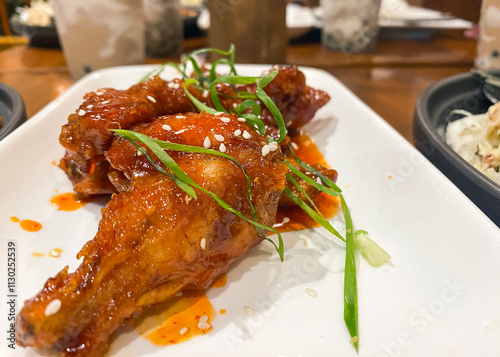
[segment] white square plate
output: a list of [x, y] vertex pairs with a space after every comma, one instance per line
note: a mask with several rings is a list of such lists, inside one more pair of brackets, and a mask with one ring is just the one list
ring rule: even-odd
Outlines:
[[[327, 91], [332, 99], [306, 128], [330, 164], [339, 171], [338, 185], [343, 189], [357, 229], [367, 229], [372, 238], [392, 254], [392, 263], [379, 268], [372, 268], [362, 259], [358, 259], [360, 356], [492, 356], [500, 350], [500, 231], [460, 191], [384, 121], [327, 72], [303, 67], [309, 85]], [[228, 283], [222, 288], [209, 290], [207, 294], [216, 310], [227, 309], [227, 314], [216, 316], [210, 333], [173, 346], [159, 347], [140, 337], [134, 329], [122, 330], [111, 344], [109, 356], [332, 356], [356, 356], [343, 320], [343, 278], [344, 248], [319, 228], [285, 234], [286, 258], [282, 264], [270, 244], [263, 243], [233, 265], [228, 272]], [[78, 263], [75, 256], [85, 242], [94, 236], [104, 202], [93, 202], [74, 212], [57, 211], [49, 204], [56, 191], [69, 192], [72, 188], [63, 172], [51, 163], [62, 158], [64, 150], [57, 142], [61, 127], [82, 101], [83, 94], [101, 87], [126, 88], [135, 83], [154, 67], [148, 65], [105, 69], [86, 76], [0, 143], [0, 266], [4, 269], [0, 279], [0, 290], [5, 312], [0, 320], [2, 335], [0, 356], [36, 355], [32, 349], [8, 349], [7, 241], [15, 241], [17, 268], [15, 299], [18, 312], [24, 301], [39, 291], [48, 277], [53, 276], [67, 264], [73, 271]], [[32, 233], [23, 230], [9, 219], [13, 216], [38, 221], [44, 226], [40, 231]], [[240, 74], [257, 75], [270, 66], [242, 65], [238, 67]], [[57, 247], [64, 250], [59, 258], [33, 257], [32, 252], [46, 252]], [[247, 316], [242, 309], [245, 304], [257, 311], [254, 316]], [[306, 288], [313, 288], [319, 295], [314, 299], [304, 292]], [[342, 219], [335, 218], [334, 223], [342, 229]], [[163, 76], [172, 77], [175, 72], [167, 70]]]

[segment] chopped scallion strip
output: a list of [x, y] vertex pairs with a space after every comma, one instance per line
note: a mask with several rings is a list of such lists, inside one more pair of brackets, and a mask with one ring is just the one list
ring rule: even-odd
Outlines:
[[[224, 209], [232, 213], [256, 227], [259, 234], [266, 240], [272, 243], [279, 255], [281, 261], [284, 261], [284, 244], [281, 234], [275, 229], [262, 224], [253, 219], [249, 219], [241, 213], [233, 208], [214, 193], [202, 187], [192, 180], [164, 150], [157, 142], [156, 140], [144, 134], [131, 131], [117, 129], [113, 130], [116, 134], [124, 137], [132, 143], [136, 148], [142, 152], [158, 171], [174, 180], [177, 185], [192, 197], [197, 198], [193, 188], [200, 190], [212, 198]], [[148, 154], [146, 150], [135, 143], [134, 140], [138, 141], [146, 145], [173, 174], [166, 171], [153, 160]], [[260, 229], [262, 229], [276, 233], [278, 237], [278, 245], [271, 239], [264, 236]], [[191, 191], [181, 187], [188, 187]]]
[[355, 247], [353, 225], [351, 216], [343, 195], [340, 196], [341, 205], [346, 225], [346, 253], [345, 262], [344, 285], [344, 321], [353, 340], [354, 348], [358, 351], [359, 332], [358, 329], [358, 308], [357, 285], [355, 255]]
[[367, 232], [362, 230], [357, 230], [354, 235], [355, 235], [354, 241], [356, 248], [367, 261], [374, 267], [378, 267], [383, 265], [391, 259], [391, 255], [387, 252], [369, 237]]
[[316, 181], [302, 172], [293, 165], [287, 161], [285, 160], [284, 162], [293, 173], [304, 180], [309, 184], [315, 188], [332, 196], [337, 197], [339, 194], [339, 192], [333, 190], [320, 184]]
[[186, 80], [184, 84], [184, 90], [189, 99], [193, 102], [199, 111], [204, 111], [208, 113], [213, 114], [217, 111], [216, 110], [206, 105], [193, 96], [189, 91], [189, 86], [193, 84], [197, 84], [198, 83], [196, 79], [190, 79]]
[[333, 227], [329, 221], [319, 214], [296, 195], [286, 186], [284, 193], [289, 197], [303, 210], [312, 218], [331, 233], [338, 237], [340, 239], [345, 242], [345, 238]]
[[321, 181], [326, 184], [333, 190], [339, 193], [342, 192], [340, 188], [332, 181], [327, 177], [322, 174], [311, 166], [304, 162], [298, 158], [293, 150], [293, 148], [289, 144], [289, 149], [295, 161], [300, 164], [303, 168], [319, 177], [320, 177]]

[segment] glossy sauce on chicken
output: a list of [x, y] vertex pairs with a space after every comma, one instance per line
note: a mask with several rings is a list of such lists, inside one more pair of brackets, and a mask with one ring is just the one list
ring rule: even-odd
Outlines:
[[[45, 353], [64, 356], [100, 356], [106, 351], [110, 335], [120, 326], [137, 318], [144, 308], [172, 298], [183, 289], [205, 289], [237, 259], [265, 239], [253, 225], [221, 207], [213, 198], [195, 188], [196, 198], [189, 196], [169, 177], [159, 172], [146, 157], [124, 138], [114, 137], [111, 129], [130, 129], [164, 141], [214, 149], [225, 153], [236, 159], [250, 178], [250, 189], [257, 222], [269, 226], [275, 223], [278, 206], [293, 206], [283, 193], [286, 186], [298, 193], [286, 179], [288, 169], [284, 162], [285, 156], [292, 165], [303, 171], [287, 152], [287, 140], [270, 151], [262, 151], [270, 141], [234, 114], [215, 115], [204, 113], [193, 113], [195, 107], [185, 94], [182, 80], [167, 81], [154, 77], [126, 90], [104, 89], [87, 94], [83, 103], [69, 118], [61, 133], [60, 140], [67, 152], [60, 163], [80, 197], [104, 193], [114, 193], [103, 211], [96, 236], [84, 245], [78, 256], [84, 262], [71, 274], [66, 267], [47, 281], [39, 293], [25, 303], [16, 320], [16, 340], [20, 346], [35, 346]], [[214, 194], [250, 220], [252, 213], [247, 197], [248, 182], [241, 168], [226, 158], [214, 155], [167, 150], [168, 154], [193, 181]], [[305, 85], [305, 76], [295, 67], [280, 67], [278, 76], [264, 89], [283, 112], [288, 129], [296, 129], [312, 119], [315, 112], [329, 100], [328, 94]], [[233, 86], [218, 84], [217, 89], [225, 109], [230, 110], [242, 100], [235, 98]], [[317, 162], [308, 162], [324, 175], [335, 181], [338, 173]], [[267, 135], [275, 136], [277, 130], [264, 106], [261, 115], [267, 124]], [[211, 107], [211, 100], [206, 92], [192, 88], [191, 94]], [[300, 186], [312, 197], [321, 197], [318, 190], [297, 178]], [[166, 167], [147, 149], [156, 164]], [[255, 91], [255, 86], [245, 87], [250, 92]]]

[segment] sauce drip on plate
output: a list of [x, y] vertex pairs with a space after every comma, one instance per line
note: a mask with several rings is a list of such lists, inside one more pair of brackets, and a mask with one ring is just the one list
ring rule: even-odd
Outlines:
[[202, 335], [212, 330], [212, 322], [216, 313], [210, 301], [203, 291], [184, 291], [182, 296], [172, 298], [165, 303], [150, 309], [141, 318], [136, 326], [136, 330], [140, 333], [142, 337], [157, 345], [169, 345], [184, 342], [195, 336]]
[[51, 202], [52, 206], [58, 210], [65, 211], [73, 211], [78, 209], [84, 206], [88, 202], [86, 201], [77, 199], [76, 195], [71, 192], [67, 192], [69, 193], [64, 193], [56, 195], [51, 198]]
[[42, 229], [42, 224], [36, 221], [27, 219], [20, 220], [18, 217], [12, 216], [10, 220], [15, 223], [19, 223], [21, 228], [29, 232], [34, 232], [38, 231]]

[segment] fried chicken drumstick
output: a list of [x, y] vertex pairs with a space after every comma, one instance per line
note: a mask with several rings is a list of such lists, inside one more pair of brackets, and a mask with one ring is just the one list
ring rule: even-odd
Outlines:
[[[67, 267], [56, 276], [48, 280], [39, 294], [26, 302], [17, 319], [17, 342], [22, 346], [34, 346], [52, 354], [66, 356], [100, 356], [107, 348], [110, 334], [125, 322], [135, 317], [146, 306], [166, 300], [182, 289], [208, 287], [215, 277], [225, 271], [231, 263], [264, 239], [252, 225], [220, 207], [213, 199], [197, 190], [198, 199], [192, 199], [169, 178], [159, 173], [128, 141], [116, 137], [106, 156], [111, 166], [129, 179], [122, 192], [115, 194], [105, 208], [96, 236], [84, 246], [79, 255], [84, 261], [74, 273], [68, 273]], [[217, 115], [189, 113], [181, 117], [167, 116], [136, 126], [134, 130], [162, 140], [202, 147], [206, 137], [214, 148], [224, 144], [228, 153], [239, 161], [251, 180], [252, 199], [259, 222], [269, 226], [274, 223], [279, 198], [286, 184], [287, 168], [283, 162], [284, 155], [278, 149], [262, 156], [262, 146], [269, 142], [245, 123], [239, 122], [237, 116], [226, 114], [230, 121], [226, 123]], [[248, 183], [241, 169], [229, 160], [215, 155], [169, 152], [178, 165], [198, 184], [213, 192], [247, 217], [252, 217], [246, 194]], [[237, 130], [246, 131], [250, 136], [234, 135]], [[221, 144], [218, 134], [225, 138]]]
[[[64, 125], [60, 137], [60, 142], [66, 150], [65, 156], [60, 162], [60, 166], [65, 172], [73, 184], [75, 192], [81, 197], [118, 192], [108, 178], [109, 164], [104, 155], [111, 145], [112, 139], [111, 129], [127, 129], [138, 123], [150, 122], [158, 116], [196, 111], [194, 104], [189, 100], [184, 91], [184, 81], [179, 79], [169, 82], [155, 76], [149, 80], [142, 82], [125, 90], [106, 88], [87, 94], [83, 103], [69, 118], [68, 123]], [[316, 111], [328, 102], [330, 98], [324, 91], [313, 89], [305, 84], [305, 75], [295, 66], [279, 67], [279, 72], [275, 79], [264, 88], [282, 113], [288, 128], [293, 129], [299, 128], [312, 119]], [[243, 100], [237, 98], [231, 86], [221, 83], [216, 86], [223, 107], [229, 110]], [[188, 89], [198, 100], [209, 106], [214, 107], [207, 90], [203, 92], [192, 86]], [[262, 104], [262, 118], [268, 126], [268, 135], [275, 131], [276, 124], [271, 113]], [[256, 85], [245, 85], [238, 89], [254, 93]]]

